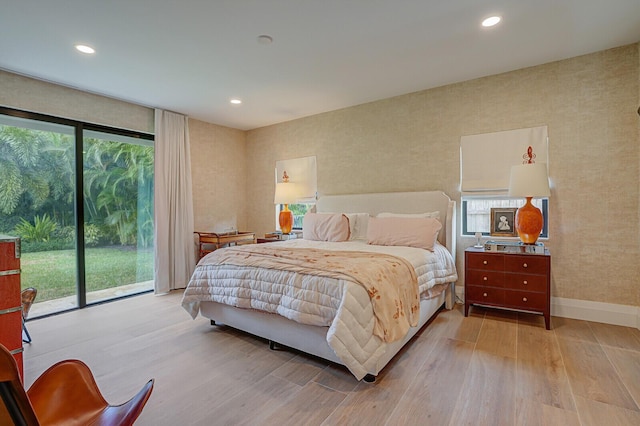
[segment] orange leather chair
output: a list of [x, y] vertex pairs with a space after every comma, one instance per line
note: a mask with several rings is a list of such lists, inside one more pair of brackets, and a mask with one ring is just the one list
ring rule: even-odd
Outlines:
[[0, 345], [0, 425], [25, 425], [29, 426], [46, 425], [132, 425], [139, 416], [153, 389], [154, 382], [153, 378], [131, 399], [121, 405], [109, 405], [100, 392], [88, 366], [79, 360], [66, 360], [53, 365], [40, 376], [25, 393], [19, 376], [18, 368], [14, 358], [4, 346]]
[[27, 343], [31, 343], [32, 341], [31, 337], [26, 327], [25, 323], [29, 313], [31, 307], [37, 295], [37, 289], [30, 287], [21, 291], [22, 309], [22, 322], [24, 334], [23, 338], [23, 342]]

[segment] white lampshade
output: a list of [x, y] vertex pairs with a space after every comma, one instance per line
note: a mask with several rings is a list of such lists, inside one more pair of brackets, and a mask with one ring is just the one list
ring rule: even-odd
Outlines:
[[282, 204], [291, 204], [295, 203], [300, 196], [299, 192], [298, 187], [295, 183], [287, 182], [277, 183], [276, 184], [274, 202], [275, 205]]
[[511, 171], [509, 189], [509, 196], [516, 197], [546, 197], [550, 196], [550, 190], [546, 164], [542, 163], [538, 164], [530, 164], [516, 165], [511, 167]]

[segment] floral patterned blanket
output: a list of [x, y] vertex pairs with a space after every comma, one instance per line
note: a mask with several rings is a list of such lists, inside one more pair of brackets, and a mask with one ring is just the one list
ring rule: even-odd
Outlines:
[[350, 281], [363, 287], [370, 297], [376, 321], [372, 332], [385, 342], [392, 342], [404, 337], [411, 326], [416, 326], [419, 318], [419, 304], [420, 300], [417, 277], [414, 268], [406, 259], [388, 254], [356, 251], [333, 251], [310, 248], [293, 248], [275, 247], [268, 245], [246, 245], [217, 250], [207, 256], [204, 262], [207, 266], [221, 265], [289, 271], [307, 275], [312, 275]]

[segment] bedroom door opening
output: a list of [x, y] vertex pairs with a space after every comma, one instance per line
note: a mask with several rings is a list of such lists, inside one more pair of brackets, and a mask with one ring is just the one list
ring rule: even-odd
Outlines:
[[153, 290], [153, 136], [149, 135], [0, 107], [0, 233], [21, 238], [21, 288], [34, 287], [39, 291], [29, 314], [29, 319], [87, 306], [93, 303]]

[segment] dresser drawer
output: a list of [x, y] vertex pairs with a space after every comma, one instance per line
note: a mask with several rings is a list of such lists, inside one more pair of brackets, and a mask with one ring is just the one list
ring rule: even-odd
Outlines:
[[0, 243], [0, 271], [16, 270], [20, 268], [20, 244], [17, 238], [13, 238], [7, 239], [3, 237]]
[[22, 347], [22, 315], [21, 308], [20, 306], [15, 309], [8, 309], [1, 313], [0, 314], [0, 341], [9, 351], [13, 351]]
[[476, 303], [499, 304], [504, 304], [505, 298], [505, 291], [500, 289], [494, 288], [488, 288], [472, 286], [468, 286], [465, 291], [469, 293], [464, 296], [469, 299], [468, 300]]
[[504, 287], [508, 289], [537, 292], [546, 292], [547, 288], [547, 279], [546, 275], [513, 274], [509, 273], [505, 273], [504, 278]]
[[520, 291], [505, 291], [505, 305], [519, 309], [535, 311], [542, 311], [546, 308], [547, 296], [545, 293], [536, 293]]
[[504, 287], [505, 283], [505, 274], [501, 271], [479, 270], [472, 269], [467, 271], [465, 278], [466, 282], [468, 285], [496, 287]]
[[505, 270], [516, 273], [537, 274], [542, 275], [546, 275], [548, 270], [548, 262], [549, 260], [547, 256], [531, 254], [533, 255], [514, 255], [506, 256], [504, 260], [505, 266]]
[[466, 267], [470, 269], [492, 270], [497, 271], [504, 271], [504, 256], [501, 254], [479, 253], [468, 253], [465, 259]]
[[20, 275], [16, 274], [10, 275], [0, 275], [0, 310], [10, 308], [21, 305]]

